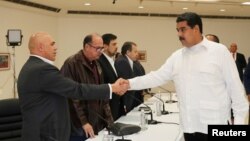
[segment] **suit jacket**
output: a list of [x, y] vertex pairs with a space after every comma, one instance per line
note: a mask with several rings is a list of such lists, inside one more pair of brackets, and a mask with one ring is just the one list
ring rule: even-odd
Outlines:
[[[104, 79], [104, 83], [114, 83], [118, 78], [113, 68], [106, 57], [102, 54], [98, 60], [102, 68], [103, 72]], [[112, 115], [114, 120], [116, 120], [120, 117], [125, 114], [124, 111], [123, 104], [121, 98], [121, 96], [119, 96], [113, 93], [112, 96], [112, 98], [109, 103], [110, 105]]]
[[[133, 66], [134, 70], [132, 71], [134, 71], [134, 75], [136, 76], [140, 76], [145, 75], [145, 70], [139, 61], [134, 61]], [[144, 101], [143, 90], [138, 90], [136, 91], [135, 92], [135, 97], [138, 98], [141, 102], [135, 101], [134, 100], [134, 105], [135, 107], [141, 104], [141, 103], [142, 101], [143, 103]]]
[[[244, 75], [243, 79], [244, 77], [244, 82], [243, 80], [245, 88], [246, 92], [246, 94], [250, 94], [250, 63], [249, 61], [245, 69]], [[249, 60], [250, 62], [250, 58], [249, 56]]]
[[[121, 77], [125, 79], [129, 79], [135, 77], [135, 75], [130, 65], [127, 57], [122, 55], [118, 57], [115, 61], [115, 67], [119, 78], [120, 77]], [[136, 103], [133, 101], [137, 101], [132, 97], [135, 97], [134, 93], [136, 92], [134, 91], [127, 91], [122, 97], [123, 104], [127, 107], [126, 108], [127, 112], [131, 111], [134, 107], [134, 103]]]
[[243, 70], [246, 66], [246, 60], [244, 55], [240, 53], [237, 53], [236, 56], [236, 60], [235, 60], [237, 68], [239, 73], [239, 78], [240, 76], [241, 81], [243, 81]]
[[86, 85], [77, 83], [72, 80], [66, 78], [61, 75], [58, 69], [54, 66], [47, 63], [36, 57], [31, 56], [24, 65], [20, 72], [18, 81], [17, 85], [23, 119], [22, 132], [22, 141], [68, 141], [70, 133], [70, 123], [69, 116], [68, 103], [66, 97], [86, 99], [109, 99], [109, 94], [110, 90], [108, 85], [104, 84], [100, 86], [94, 85]]
[[[74, 127], [79, 128], [82, 130], [82, 126], [88, 123], [92, 126], [95, 133], [97, 135], [99, 131], [106, 127], [108, 121], [108, 124], [113, 123], [113, 119], [110, 108], [109, 103], [109, 99], [105, 100], [88, 100], [70, 99], [70, 102], [69, 102], [71, 118]], [[79, 52], [72, 56], [67, 59], [61, 69], [61, 73], [65, 76], [75, 81], [80, 83], [97, 84], [103, 83], [103, 75], [102, 70], [99, 63], [96, 61], [92, 61], [91, 65], [88, 60], [83, 54], [82, 50], [79, 51]], [[77, 135], [77, 133], [79, 132], [74, 132], [74, 130], [72, 130], [73, 135]], [[103, 117], [106, 121], [97, 116], [97, 114]], [[78, 134], [80, 136], [83, 134]]]

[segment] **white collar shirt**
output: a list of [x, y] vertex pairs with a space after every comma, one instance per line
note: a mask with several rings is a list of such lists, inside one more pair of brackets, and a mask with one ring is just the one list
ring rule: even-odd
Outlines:
[[130, 66], [133, 72], [133, 62], [126, 54], [126, 56], [128, 59]]
[[117, 77], [117, 73], [114, 65], [114, 61], [112, 57], [109, 56], [105, 53], [102, 54], [107, 58], [107, 59], [111, 65]]
[[149, 88], [159, 86], [172, 79], [174, 82], [179, 103], [180, 117], [180, 124], [184, 133], [190, 133], [199, 132], [207, 134], [209, 124], [227, 124], [227, 121], [230, 120], [230, 115], [231, 103], [235, 119], [235, 124], [243, 124], [248, 112], [248, 103], [245, 97], [244, 89], [239, 77], [235, 63], [229, 51], [224, 45], [212, 42], [203, 37], [203, 40], [190, 48], [185, 47], [180, 49], [173, 53], [159, 69], [144, 76], [134, 78], [129, 80], [130, 85], [130, 89], [135, 90]]
[[234, 60], [236, 61], [237, 57], [237, 52], [233, 53], [231, 53]]
[[38, 58], [49, 64], [54, 65], [54, 62], [43, 57], [36, 55], [32, 54], [29, 56], [33, 56]]

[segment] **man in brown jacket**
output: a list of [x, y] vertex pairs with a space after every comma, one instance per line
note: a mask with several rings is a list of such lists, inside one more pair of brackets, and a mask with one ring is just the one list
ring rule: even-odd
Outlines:
[[[102, 70], [99, 63], [96, 61], [102, 53], [103, 49], [103, 41], [101, 36], [97, 34], [90, 34], [85, 37], [83, 43], [83, 49], [74, 55], [68, 58], [65, 62], [61, 69], [63, 75], [72, 79], [78, 82], [92, 84], [99, 84], [103, 83], [103, 77]], [[81, 137], [81, 140], [89, 138], [92, 138], [109, 123], [113, 123], [113, 120], [109, 104], [109, 100], [80, 100], [71, 99], [69, 102], [71, 114], [72, 123], [73, 123], [71, 135], [71, 140]], [[100, 118], [100, 116], [106, 119], [106, 121]]]

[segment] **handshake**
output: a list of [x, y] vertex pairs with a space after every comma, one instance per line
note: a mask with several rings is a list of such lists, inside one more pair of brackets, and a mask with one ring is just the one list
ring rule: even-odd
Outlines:
[[130, 88], [129, 83], [129, 81], [121, 78], [119, 78], [116, 82], [111, 85], [112, 89], [112, 92], [118, 94], [118, 95], [122, 95]]

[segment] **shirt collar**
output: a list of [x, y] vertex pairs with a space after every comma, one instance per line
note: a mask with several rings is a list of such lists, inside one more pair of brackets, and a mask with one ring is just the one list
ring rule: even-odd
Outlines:
[[54, 62], [43, 57], [37, 55], [31, 54], [30, 56], [36, 57], [42, 60], [47, 63], [52, 64], [50, 65], [54, 65]]
[[202, 41], [197, 44], [193, 45], [194, 46], [187, 48], [189, 47], [184, 47], [183, 50], [184, 54], [186, 52], [194, 52], [203, 48], [204, 49], [208, 49], [208, 42], [209, 42], [203, 35], [203, 37]]
[[133, 62], [126, 54], [126, 56], [128, 59], [129, 63], [131, 67], [132, 70], [133, 68]]
[[109, 62], [114, 62], [113, 58], [109, 56], [105, 53], [103, 51], [103, 55], [107, 58]]

